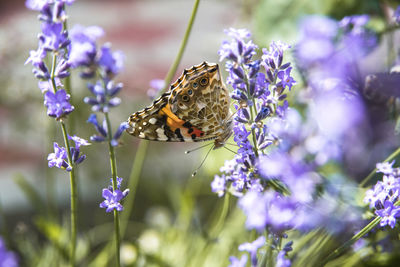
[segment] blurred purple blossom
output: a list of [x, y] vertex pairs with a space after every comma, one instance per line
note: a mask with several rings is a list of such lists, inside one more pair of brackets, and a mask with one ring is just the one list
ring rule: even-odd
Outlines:
[[165, 81], [161, 79], [154, 79], [150, 81], [150, 87], [147, 91], [147, 93], [148, 97], [152, 100], [154, 100], [162, 89], [163, 89], [165, 85]]
[[94, 63], [97, 51], [96, 44], [96, 40], [104, 35], [103, 29], [97, 26], [84, 27], [80, 25], [75, 25], [70, 31], [71, 46], [70, 50], [69, 61], [73, 67], [85, 66], [89, 66]]
[[0, 236], [0, 266], [3, 267], [17, 267], [19, 266], [18, 259], [15, 253], [11, 251], [7, 250], [7, 249], [2, 238]]
[[250, 243], [244, 243], [238, 246], [239, 251], [245, 251], [249, 252], [251, 261], [251, 266], [253, 266], [253, 267], [257, 266], [257, 253], [258, 249], [264, 246], [266, 242], [266, 240], [264, 236], [261, 236], [257, 238], [257, 239]]
[[119, 73], [123, 68], [123, 64], [124, 56], [122, 52], [120, 51], [112, 52], [111, 50], [111, 46], [110, 44], [106, 44], [101, 47], [99, 59], [98, 61], [99, 65], [104, 71], [107, 75], [115, 75]]
[[216, 175], [215, 174], [214, 179], [211, 184], [212, 192], [217, 193], [219, 197], [222, 197], [225, 193], [225, 186], [226, 184], [225, 179], [225, 175], [220, 175], [222, 176]]
[[396, 23], [399, 24], [400, 24], [400, 4], [396, 9], [393, 15], [394, 18]]
[[41, 47], [46, 50], [51, 51], [57, 51], [65, 47], [70, 44], [70, 40], [68, 38], [68, 34], [67, 32], [63, 30], [63, 24], [61, 23], [42, 23], [42, 30], [43, 34], [39, 35], [39, 39], [41, 42]]
[[246, 267], [248, 258], [247, 254], [243, 254], [240, 259], [237, 258], [233, 256], [229, 257], [230, 263], [229, 267]]
[[112, 80], [107, 79], [103, 81], [99, 81], [95, 84], [88, 83], [88, 87], [89, 91], [95, 96], [93, 97], [85, 97], [84, 102], [92, 106], [92, 111], [95, 112], [99, 111], [105, 113], [109, 112], [109, 108], [117, 106], [122, 102], [120, 98], [115, 96], [119, 93], [123, 86], [122, 83], [115, 84]]
[[276, 263], [276, 267], [290, 267], [291, 265], [291, 261], [289, 259], [285, 258], [286, 254], [286, 251], [283, 250], [279, 252], [277, 256]]

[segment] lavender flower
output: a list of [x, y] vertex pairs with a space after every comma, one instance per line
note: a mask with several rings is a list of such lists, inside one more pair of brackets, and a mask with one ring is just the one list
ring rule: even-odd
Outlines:
[[222, 197], [224, 195], [225, 191], [225, 177], [224, 175], [220, 176], [219, 175], [215, 175], [213, 182], [211, 184], [212, 192], [217, 193], [219, 197]]
[[80, 25], [75, 25], [70, 31], [71, 45], [69, 59], [69, 61], [74, 68], [82, 66], [86, 67], [90, 67], [91, 65], [95, 64], [95, 60], [97, 52], [96, 44], [96, 40], [104, 35], [103, 29], [97, 26], [84, 27]]
[[74, 110], [74, 108], [69, 102], [70, 96], [66, 93], [64, 89], [61, 89], [54, 93], [50, 91], [47, 91], [44, 96], [44, 104], [47, 108], [47, 115], [52, 117], [56, 117], [58, 119], [70, 113]]
[[86, 156], [86, 155], [80, 153], [80, 147], [83, 146], [87, 146], [91, 144], [86, 140], [76, 136], [76, 135], [72, 136], [68, 136], [69, 139], [74, 141], [75, 145], [75, 147], [72, 147], [71, 150], [72, 159], [73, 163], [78, 164], [79, 164], [85, 160]]
[[377, 172], [384, 173], [382, 174], [388, 175], [392, 174], [394, 171], [393, 166], [395, 162], [394, 160], [391, 162], [386, 162], [378, 163], [376, 164]]
[[244, 243], [239, 246], [239, 251], [245, 251], [249, 252], [251, 261], [251, 266], [257, 266], [257, 253], [258, 249], [264, 246], [266, 241], [265, 237], [263, 236], [261, 236], [251, 243]]
[[122, 178], [119, 178], [119, 187], [117, 184], [117, 189], [115, 190], [114, 191], [112, 187], [107, 188], [103, 188], [102, 195], [105, 200], [101, 203], [100, 204], [100, 208], [106, 208], [106, 212], [110, 212], [113, 210], [122, 211], [124, 206], [119, 202], [128, 195], [130, 189], [126, 189], [123, 191], [120, 190], [120, 185], [122, 181]]
[[367, 190], [364, 200], [365, 203], [369, 204], [369, 208], [376, 208], [375, 214], [382, 218], [380, 225], [382, 227], [388, 225], [392, 228], [394, 228], [396, 222], [396, 218], [400, 216], [400, 207], [394, 205], [399, 200], [400, 186], [400, 168], [393, 168], [394, 162], [393, 160], [391, 163], [387, 162], [381, 163], [377, 163], [377, 173], [383, 173], [383, 177], [382, 181], [378, 181], [372, 189]]
[[147, 91], [147, 93], [148, 97], [152, 100], [155, 99], [155, 98], [164, 87], [165, 85], [165, 81], [161, 79], [154, 79], [150, 81], [150, 87]]
[[237, 258], [233, 256], [229, 257], [230, 263], [229, 267], [246, 267], [248, 258], [249, 257], [245, 254], [243, 254], [240, 259], [237, 259]]
[[70, 41], [68, 38], [68, 34], [67, 32], [63, 30], [63, 24], [61, 23], [48, 23], [44, 22], [46, 23], [42, 23], [42, 30], [43, 34], [39, 35], [39, 39], [44, 50], [51, 51], [57, 51], [66, 47], [69, 45]]
[[383, 227], [387, 225], [389, 225], [393, 229], [396, 223], [396, 218], [400, 217], [400, 207], [398, 206], [394, 206], [393, 202], [388, 200], [387, 199], [384, 203], [384, 207], [380, 210], [376, 210], [375, 214], [382, 218], [380, 222], [380, 226]]
[[15, 253], [7, 250], [7, 249], [2, 238], [0, 236], [0, 266], [5, 267], [17, 267], [19, 266], [17, 257]]
[[112, 53], [110, 44], [106, 44], [101, 47], [101, 49], [100, 56], [98, 62], [101, 69], [105, 72], [107, 76], [112, 76], [118, 74], [123, 68], [123, 64], [124, 56], [122, 52], [120, 51], [113, 52]]
[[84, 102], [92, 106], [92, 111], [95, 112], [99, 111], [104, 113], [109, 112], [109, 108], [117, 106], [121, 103], [121, 98], [115, 97], [123, 87], [122, 82], [115, 85], [112, 81], [108, 80], [104, 80], [103, 82], [99, 81], [95, 84], [87, 84], [90, 91], [95, 97], [85, 97]]
[[400, 24], [400, 6], [398, 6], [395, 11], [393, 15], [393, 16], [395, 20], [396, 24]]
[[59, 147], [59, 146], [55, 141], [54, 143], [54, 153], [50, 153], [47, 158], [48, 161], [48, 165], [51, 169], [51, 167], [55, 167], [64, 169], [71, 172], [72, 168], [66, 161], [67, 157], [67, 153], [65, 148], [63, 147]]
[[291, 261], [289, 259], [285, 258], [286, 253], [287, 252], [283, 250], [279, 252], [276, 260], [276, 267], [290, 267], [291, 265]]
[[[108, 132], [107, 123], [104, 119], [102, 125], [99, 125], [96, 114], [91, 114], [87, 121], [89, 123], [93, 124], [96, 130], [100, 135], [95, 134], [90, 137], [90, 140], [96, 142], [101, 142], [105, 141], [108, 137]], [[125, 129], [126, 130], [129, 126], [130, 125], [126, 122], [122, 122], [119, 126], [117, 130], [114, 134], [111, 140], [111, 144], [112, 146], [116, 146], [120, 143], [118, 141]]]

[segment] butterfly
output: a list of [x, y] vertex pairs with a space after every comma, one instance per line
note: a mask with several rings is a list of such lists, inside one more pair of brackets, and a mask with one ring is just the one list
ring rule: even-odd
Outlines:
[[218, 64], [212, 63], [204, 62], [183, 71], [182, 75], [170, 86], [169, 90], [153, 102], [153, 104], [131, 115], [128, 120], [129, 127], [126, 131], [131, 135], [148, 140], [174, 142], [197, 142], [201, 141], [214, 140], [214, 149], [223, 147], [228, 138], [232, 135], [232, 117], [230, 111], [230, 102], [229, 93], [222, 80]]

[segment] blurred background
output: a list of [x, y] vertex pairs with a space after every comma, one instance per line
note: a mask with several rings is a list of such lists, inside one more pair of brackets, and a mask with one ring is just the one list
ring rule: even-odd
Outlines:
[[[60, 129], [46, 114], [42, 95], [39, 90], [30, 65], [23, 65], [31, 50], [37, 49], [37, 34], [41, 31], [36, 12], [26, 9], [23, 1], [1, 0], [0, 6], [0, 186], [1, 228], [10, 230], [5, 234], [43, 240], [38, 222], [40, 215], [51, 214], [63, 221], [67, 220], [69, 207], [69, 179], [63, 171], [47, 168], [47, 155], [53, 151], [53, 141], [62, 142]], [[84, 26], [99, 25], [106, 33], [99, 43], [112, 42], [112, 50], [121, 50], [125, 55], [125, 69], [115, 80], [124, 83], [121, 106], [112, 110], [111, 117], [115, 128], [131, 114], [152, 103], [146, 94], [152, 79], [164, 79], [176, 55], [195, 1], [183, 0], [104, 1], [78, 0], [67, 8], [69, 28], [78, 23]], [[126, 241], [138, 242], [147, 237], [143, 233], [157, 224], [170, 226], [178, 222], [185, 231], [194, 227], [202, 236], [202, 227], [208, 224], [223, 203], [219, 197], [211, 192], [210, 183], [226, 159], [234, 158], [232, 153], [223, 149], [211, 152], [195, 178], [191, 178], [192, 172], [197, 168], [204, 157], [207, 149], [186, 155], [185, 150], [196, 148], [197, 144], [150, 142], [136, 191], [135, 202]], [[267, 47], [272, 40], [280, 40], [294, 45], [299, 37], [298, 23], [304, 16], [312, 14], [326, 15], [339, 20], [349, 14], [370, 14], [383, 17], [382, 4], [397, 1], [315, 0], [294, 1], [290, 0], [219, 0], [215, 1], [201, 1], [188, 45], [175, 77], [179, 76], [184, 69], [205, 61], [218, 62], [219, 58], [217, 52], [225, 36], [223, 30], [230, 27], [247, 28], [253, 32], [253, 38], [260, 47]], [[107, 147], [104, 143], [82, 148], [87, 158], [78, 170], [79, 208], [79, 232], [94, 231], [94, 227], [109, 227], [114, 218], [97, 207], [102, 200], [101, 190], [109, 184], [110, 172]], [[78, 72], [72, 71], [72, 83], [75, 134], [88, 140], [95, 130], [85, 122], [90, 113], [90, 107], [84, 104], [82, 99], [89, 94], [85, 82], [78, 78]], [[125, 185], [131, 170], [139, 140], [125, 134], [122, 138], [123, 145], [117, 148], [118, 176], [125, 178]], [[246, 239], [243, 226], [244, 216], [238, 211], [229, 229], [238, 237], [228, 241], [235, 247]], [[359, 176], [353, 178], [360, 181], [370, 170], [369, 165], [356, 172]], [[377, 153], [376, 158], [384, 158], [391, 144]], [[381, 66], [369, 64], [371, 71], [378, 70]], [[227, 257], [223, 256], [218, 262], [227, 262]], [[110, 237], [104, 233], [101, 237], [103, 241]], [[25, 235], [29, 232], [40, 232], [36, 235]], [[368, 159], [367, 163], [376, 162], [376, 159]], [[302, 89], [298, 85], [294, 91]]]

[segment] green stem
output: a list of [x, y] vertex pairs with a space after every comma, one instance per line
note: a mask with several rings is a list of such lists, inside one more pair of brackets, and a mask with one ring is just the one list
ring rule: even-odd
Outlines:
[[218, 233], [219, 233], [223, 225], [229, 210], [230, 194], [226, 193], [225, 192], [223, 205], [218, 220], [210, 234], [210, 235], [213, 239], [214, 237], [216, 238]]
[[70, 266], [75, 266], [75, 255], [76, 251], [77, 233], [77, 201], [78, 195], [77, 197], [76, 181], [75, 172], [72, 160], [70, 145], [68, 139], [66, 127], [63, 121], [60, 121], [64, 140], [67, 152], [68, 163], [72, 169], [69, 173], [70, 177], [70, 189], [71, 211], [71, 237], [70, 260]]
[[[112, 139], [112, 129], [109, 117], [107, 111], [104, 115], [106, 120], [107, 125], [108, 137], [108, 141], [109, 151], [111, 170], [113, 191], [117, 190], [117, 169], [115, 153], [114, 148], [111, 143]], [[120, 265], [120, 234], [119, 215], [118, 211], [114, 209], [114, 223], [115, 243], [116, 259], [117, 263], [116, 266], [119, 267]]]
[[129, 180], [128, 188], [130, 189], [130, 194], [126, 197], [130, 200], [125, 202], [124, 213], [120, 216], [122, 217], [121, 230], [121, 238], [124, 237], [129, 220], [129, 217], [133, 209], [135, 198], [137, 186], [140, 176], [146, 155], [147, 150], [149, 142], [148, 140], [140, 140], [138, 147], [132, 166], [130, 175]]
[[188, 41], [192, 28], [197, 12], [200, 0], [195, 0], [195, 1], [189, 21], [182, 41], [177, 55], [173, 64], [169, 70], [165, 78], [165, 83], [164, 87], [162, 91], [165, 91], [171, 82], [175, 74], [182, 57]]
[[[364, 187], [367, 182], [376, 174], [377, 169], [375, 168], [360, 184], [361, 187]], [[391, 161], [395, 158], [400, 154], [400, 148], [399, 148], [394, 152], [386, 159], [382, 162], [387, 162]]]
[[356, 234], [349, 240], [343, 244], [343, 245], [332, 252], [326, 259], [324, 263], [326, 263], [338, 256], [346, 249], [353, 244], [363, 236], [370, 231], [380, 222], [382, 218], [381, 217], [377, 217], [373, 220], [366, 226]]
[[54, 88], [54, 92], [57, 92], [57, 89], [55, 79], [55, 74], [56, 62], [57, 58], [56, 53], [53, 53], [52, 56], [52, 63], [50, 75], [51, 80], [53, 88]]
[[[135, 158], [133, 162], [131, 171], [130, 175], [128, 188], [131, 190], [130, 195], [131, 201], [127, 205], [125, 211], [122, 216], [123, 216], [123, 222], [121, 226], [121, 236], [125, 236], [126, 229], [129, 219], [131, 213], [133, 209], [135, 195], [136, 193], [136, 187], [138, 183], [141, 172], [145, 158], [149, 141], [145, 140], [141, 140]], [[167, 74], [165, 78], [165, 85], [163, 89], [160, 93], [165, 91], [172, 80], [180, 63], [190, 35], [192, 28], [197, 12], [200, 0], [196, 0], [194, 4], [190, 18], [183, 38], [177, 55]]]

